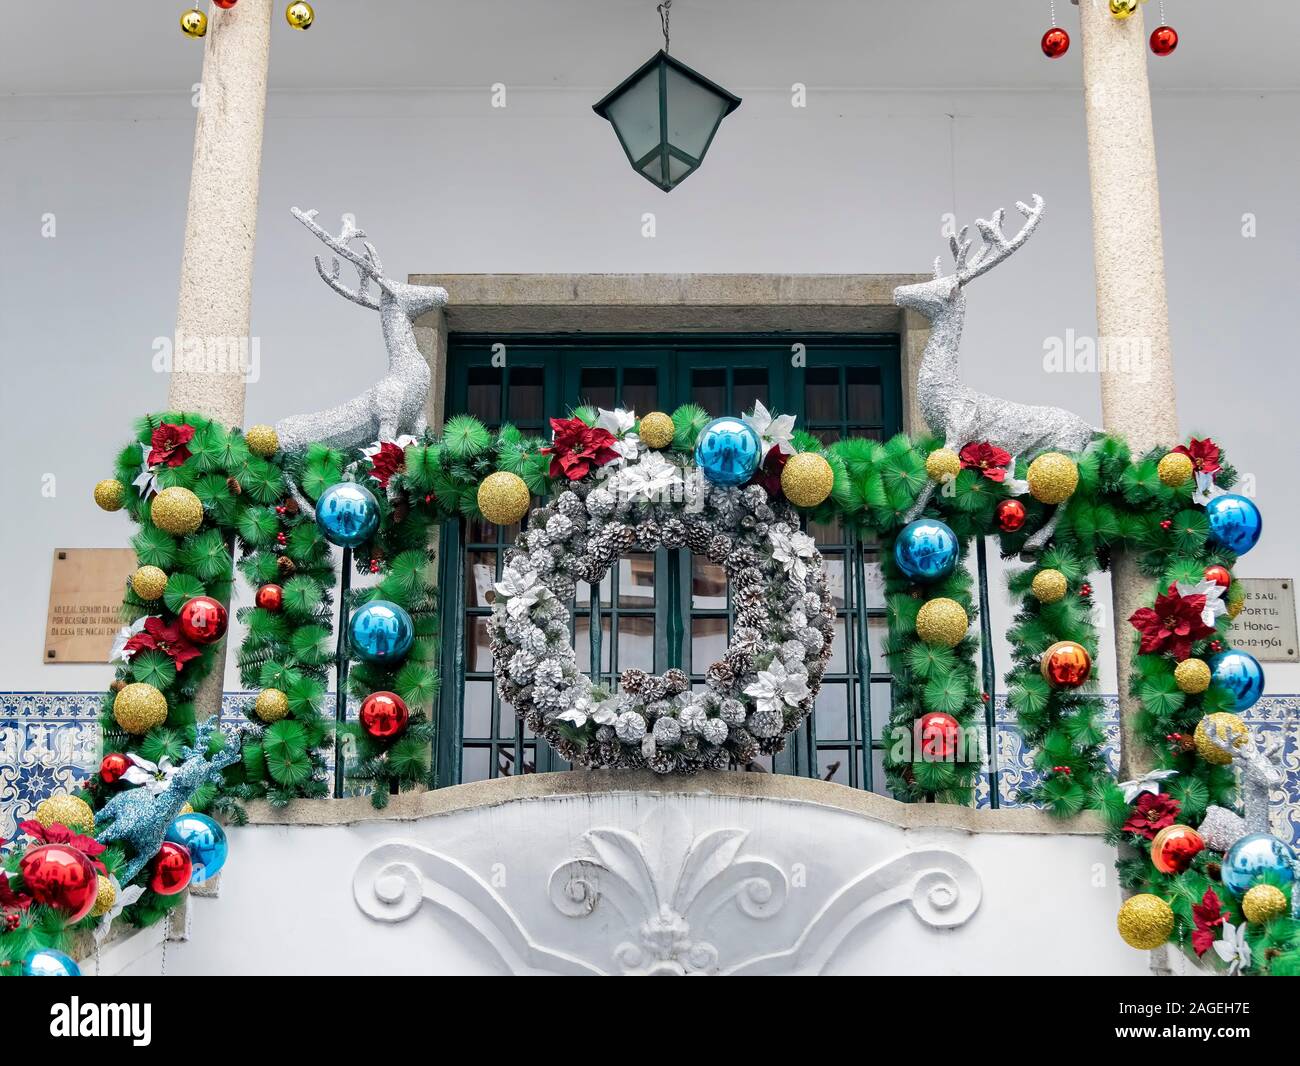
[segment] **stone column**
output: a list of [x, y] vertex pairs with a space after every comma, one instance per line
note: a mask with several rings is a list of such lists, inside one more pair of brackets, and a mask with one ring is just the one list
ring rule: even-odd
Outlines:
[[[243, 426], [246, 375], [244, 353], [249, 352], [252, 276], [273, 0], [244, 0], [226, 11], [211, 5], [202, 73], [180, 281], [179, 301], [168, 406], [171, 410], [198, 413], [227, 426]], [[196, 711], [202, 718], [219, 712], [224, 685], [225, 643], [215, 657], [212, 672], [196, 694]]]
[[226, 11], [212, 6], [203, 65], [182, 263], [174, 358], [168, 400], [170, 409], [199, 413], [232, 427], [243, 423], [246, 369], [236, 357], [249, 335], [254, 241], [256, 229], [272, 8], [272, 0], [244, 0]]
[[[1100, 374], [1104, 428], [1127, 439], [1135, 455], [1158, 444], [1173, 445], [1179, 439], [1169, 332], [1155, 147], [1147, 72], [1147, 35], [1141, 11], [1124, 21], [1112, 17], [1104, 0], [1083, 0], [1079, 5], [1082, 26], [1084, 91], [1092, 204], [1098, 338], [1117, 359], [1108, 360]], [[1150, 581], [1139, 574], [1134, 557], [1116, 553], [1113, 569], [1113, 600], [1121, 715], [1121, 778], [1137, 776], [1152, 765], [1151, 754], [1133, 734], [1137, 703], [1128, 696], [1130, 650], [1133, 632], [1127, 621], [1149, 590]]]

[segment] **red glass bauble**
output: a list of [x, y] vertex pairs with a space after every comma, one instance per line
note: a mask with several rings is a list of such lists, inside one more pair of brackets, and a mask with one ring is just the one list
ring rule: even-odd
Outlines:
[[1170, 26], [1163, 25], [1155, 28], [1150, 37], [1150, 48], [1154, 54], [1161, 57], [1170, 55], [1177, 47], [1179, 38], [1175, 29]]
[[189, 600], [182, 606], [179, 616], [180, 629], [188, 639], [197, 644], [209, 644], [220, 640], [226, 631], [228, 620], [227, 610], [220, 602], [210, 596], [198, 596]]
[[1219, 565], [1212, 565], [1205, 568], [1203, 574], [1205, 580], [1211, 581], [1223, 588], [1228, 588], [1232, 582], [1232, 576], [1230, 572], [1226, 567]]
[[1051, 59], [1055, 59], [1065, 55], [1069, 48], [1070, 40], [1068, 33], [1064, 29], [1057, 27], [1053, 27], [1044, 34], [1041, 41], [1041, 48], [1044, 55]]
[[929, 712], [916, 721], [914, 738], [917, 749], [923, 758], [937, 760], [947, 760], [955, 757], [957, 750], [960, 733], [960, 725], [956, 719], [950, 715], [942, 712]]
[[1019, 500], [1009, 498], [999, 502], [995, 510], [995, 516], [999, 529], [1005, 533], [1013, 533], [1018, 531], [1024, 526], [1027, 516], [1026, 506]]
[[1182, 873], [1188, 869], [1193, 859], [1205, 846], [1202, 836], [1194, 829], [1185, 825], [1173, 824], [1158, 831], [1151, 844], [1151, 859], [1156, 868], [1161, 872], [1167, 874]]
[[30, 849], [20, 861], [20, 872], [28, 892], [37, 902], [62, 912], [69, 924], [77, 922], [88, 914], [95, 904], [98, 890], [97, 872], [87, 857], [78, 850], [64, 844], [46, 844]]
[[277, 612], [283, 607], [283, 589], [279, 584], [269, 583], [259, 587], [255, 595], [255, 603], [257, 607], [270, 611]]
[[213, 0], [214, 4], [221, 9], [229, 9], [235, 6], [238, 0]]
[[379, 691], [366, 696], [360, 708], [359, 719], [366, 733], [374, 739], [386, 739], [399, 735], [406, 728], [409, 718], [409, 712], [407, 706], [400, 696], [388, 691]]
[[1054, 688], [1077, 688], [1089, 679], [1091, 671], [1091, 657], [1083, 646], [1073, 641], [1058, 641], [1049, 647], [1043, 655], [1040, 665], [1042, 675]]
[[102, 758], [100, 769], [100, 777], [107, 784], [112, 784], [118, 781], [127, 771], [132, 764], [124, 753], [109, 753]]
[[183, 846], [172, 841], [164, 841], [151, 866], [149, 885], [152, 890], [159, 895], [168, 896], [181, 892], [189, 885], [193, 871], [192, 861], [188, 850]]

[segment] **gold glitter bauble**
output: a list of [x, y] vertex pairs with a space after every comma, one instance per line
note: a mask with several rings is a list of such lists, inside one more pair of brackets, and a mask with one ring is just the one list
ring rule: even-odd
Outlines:
[[929, 454], [926, 459], [925, 466], [927, 474], [932, 480], [941, 482], [951, 478], [955, 478], [961, 469], [961, 460], [957, 453], [947, 448], [939, 448]]
[[639, 424], [639, 439], [651, 449], [663, 449], [668, 447], [672, 444], [675, 434], [675, 426], [670, 415], [663, 412], [655, 411], [642, 417]]
[[925, 602], [918, 613], [915, 626], [918, 637], [926, 643], [954, 647], [963, 639], [969, 627], [969, 619], [963, 607], [956, 601], [948, 598], [938, 597]]
[[124, 731], [137, 735], [145, 733], [151, 728], [166, 721], [168, 710], [166, 698], [160, 690], [148, 683], [131, 683], [122, 688], [115, 697], [113, 708], [114, 718]]
[[99, 874], [97, 878], [97, 886], [96, 901], [90, 912], [91, 917], [101, 917], [109, 912], [115, 904], [117, 897], [117, 891], [109, 877]]
[[1226, 765], [1232, 762], [1232, 756], [1214, 744], [1207, 733], [1206, 726], [1208, 722], [1214, 725], [1216, 735], [1226, 735], [1234, 747], [1240, 747], [1249, 736], [1249, 730], [1242, 718], [1232, 712], [1218, 712], [1205, 717], [1196, 726], [1194, 737], [1197, 752], [1204, 761], [1217, 765]]
[[180, 26], [184, 34], [191, 38], [201, 38], [205, 36], [208, 28], [208, 20], [206, 14], [199, 9], [194, 8], [183, 13], [180, 18]]
[[1283, 891], [1276, 886], [1269, 884], [1259, 884], [1249, 888], [1242, 899], [1242, 911], [1247, 920], [1254, 924], [1261, 924], [1281, 916], [1288, 911], [1288, 901]]
[[1244, 587], [1238, 582], [1233, 582], [1230, 586], [1226, 598], [1227, 614], [1230, 619], [1235, 619], [1243, 610], [1246, 596]]
[[1130, 946], [1139, 950], [1153, 950], [1167, 942], [1174, 929], [1174, 914], [1168, 903], [1158, 896], [1146, 893], [1133, 896], [1125, 901], [1118, 914], [1117, 925], [1121, 937]]
[[478, 488], [477, 500], [480, 511], [488, 521], [501, 526], [509, 526], [518, 522], [527, 514], [531, 500], [529, 491], [523, 480], [517, 474], [506, 472], [496, 472], [484, 479]]
[[168, 579], [166, 572], [156, 566], [146, 565], [137, 569], [132, 576], [131, 583], [135, 594], [145, 601], [153, 601], [159, 599], [164, 593]]
[[266, 723], [272, 723], [286, 717], [289, 711], [288, 699], [286, 694], [281, 690], [273, 688], [266, 688], [261, 691], [256, 698], [254, 710], [259, 719]]
[[1177, 487], [1183, 485], [1193, 476], [1194, 468], [1191, 459], [1183, 453], [1171, 452], [1163, 456], [1158, 463], [1157, 471], [1160, 481], [1169, 487]]
[[201, 502], [195, 493], [186, 488], [174, 486], [163, 489], [153, 500], [150, 506], [151, 519], [156, 527], [174, 535], [187, 535], [196, 531], [203, 522], [203, 510]]
[[81, 798], [67, 794], [56, 794], [48, 797], [40, 802], [35, 809], [34, 818], [46, 829], [55, 824], [59, 824], [84, 833], [90, 833], [95, 827], [95, 820], [92, 808]]
[[125, 488], [121, 482], [115, 479], [105, 479], [100, 481], [94, 486], [94, 502], [102, 509], [109, 512], [115, 512], [123, 507], [125, 496]]
[[278, 436], [274, 428], [268, 425], [261, 424], [250, 427], [245, 433], [244, 438], [249, 449], [254, 455], [264, 458], [269, 458], [275, 455], [279, 448]]
[[1109, 9], [1112, 16], [1118, 20], [1126, 20], [1137, 12], [1140, 0], [1109, 0]]
[[1052, 569], [1044, 569], [1036, 573], [1032, 581], [1032, 591], [1035, 597], [1042, 603], [1054, 603], [1064, 599], [1068, 589], [1068, 583], [1064, 574], [1058, 570]]
[[831, 466], [821, 455], [806, 452], [790, 456], [782, 470], [781, 477], [781, 488], [787, 499], [797, 507], [814, 507], [825, 501], [832, 491], [834, 476]]
[[299, 30], [306, 30], [313, 24], [315, 16], [312, 6], [304, 0], [297, 0], [297, 2], [290, 3], [286, 9], [285, 16], [289, 26]]
[[1028, 486], [1033, 497], [1043, 503], [1053, 505], [1062, 503], [1073, 494], [1078, 485], [1079, 477], [1077, 465], [1069, 456], [1059, 452], [1047, 452], [1036, 457], [1029, 466], [1027, 473]]
[[1197, 694], [1206, 691], [1211, 682], [1212, 674], [1209, 666], [1204, 660], [1193, 658], [1181, 660], [1176, 666], [1174, 672], [1175, 681], [1180, 691], [1189, 694]]

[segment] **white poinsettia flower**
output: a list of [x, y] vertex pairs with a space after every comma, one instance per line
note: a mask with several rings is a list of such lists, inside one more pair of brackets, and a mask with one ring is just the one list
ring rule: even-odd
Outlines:
[[1214, 950], [1221, 960], [1227, 964], [1229, 975], [1237, 975], [1252, 964], [1252, 952], [1245, 938], [1246, 922], [1236, 925], [1225, 922], [1222, 927], [1223, 937], [1214, 943]]
[[658, 452], [649, 451], [637, 462], [623, 468], [618, 479], [618, 490], [628, 498], [652, 501], [663, 498], [665, 494], [684, 485], [681, 469]]
[[755, 401], [754, 409], [751, 413], [742, 416], [742, 420], [754, 430], [762, 442], [764, 456], [774, 445], [785, 455], [794, 454], [795, 450], [792, 439], [795, 426], [795, 417], [791, 415], [773, 416], [761, 401]]
[[128, 753], [127, 757], [132, 765], [120, 778], [132, 786], [143, 786], [151, 795], [157, 795], [167, 790], [171, 778], [179, 768], [174, 766], [169, 756], [163, 756], [157, 764], [132, 753]]
[[1227, 605], [1223, 597], [1225, 589], [1216, 582], [1206, 579], [1194, 584], [1180, 582], [1176, 583], [1176, 590], [1181, 596], [1200, 595], [1205, 596], [1205, 605], [1201, 617], [1202, 623], [1207, 626], [1214, 626], [1216, 619], [1227, 613]]
[[1171, 769], [1151, 770], [1141, 778], [1120, 782], [1119, 786], [1123, 792], [1125, 802], [1131, 804], [1144, 792], [1155, 795], [1161, 793], [1163, 782], [1176, 775], [1179, 771]]
[[636, 462], [643, 450], [643, 446], [637, 434], [629, 432], [615, 441], [611, 448], [619, 455], [618, 465]]
[[536, 571], [529, 570], [523, 571], [508, 565], [503, 571], [501, 579], [492, 586], [497, 595], [505, 599], [507, 612], [512, 618], [522, 618], [527, 616], [532, 607], [542, 600], [547, 590]]
[[1199, 506], [1205, 506], [1217, 493], [1217, 487], [1214, 481], [1214, 474], [1202, 471], [1198, 471], [1194, 474], [1196, 487], [1192, 496], [1192, 501]]
[[148, 456], [152, 449], [151, 444], [142, 441], [140, 445], [141, 453], [141, 472], [132, 483], [137, 489], [141, 497], [145, 497], [152, 493], [158, 493], [159, 487], [155, 471], [148, 463]]
[[115, 890], [115, 897], [113, 905], [101, 918], [93, 930], [93, 934], [97, 943], [101, 943], [108, 936], [113, 922], [123, 911], [127, 907], [136, 902], [143, 894], [145, 890], [143, 886], [133, 885], [123, 889], [115, 876], [110, 874], [109, 879]]
[[621, 437], [630, 432], [636, 423], [636, 416], [634, 411], [619, 408], [612, 410], [608, 410], [601, 408], [598, 412], [596, 427], [607, 431], [617, 438]]
[[148, 616], [143, 616], [132, 623], [119, 629], [114, 638], [109, 658], [109, 663], [129, 663], [132, 655], [126, 652], [125, 647], [132, 637], [143, 631]]
[[784, 712], [786, 706], [795, 707], [808, 696], [807, 675], [788, 671], [779, 660], [774, 660], [768, 668], [758, 671], [757, 680], [743, 691], [755, 699], [759, 710], [773, 709]]
[[769, 540], [772, 545], [774, 559], [797, 581], [803, 581], [807, 576], [808, 564], [817, 554], [816, 543], [812, 537], [801, 531], [790, 533], [781, 532], [774, 528], [769, 533]]

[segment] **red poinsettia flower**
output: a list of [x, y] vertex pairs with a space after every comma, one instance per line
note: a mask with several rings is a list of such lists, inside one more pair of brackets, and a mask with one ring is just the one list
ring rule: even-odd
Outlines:
[[1198, 957], [1204, 955], [1219, 937], [1219, 929], [1230, 920], [1231, 915], [1223, 910], [1221, 902], [1212, 888], [1207, 888], [1201, 902], [1192, 906], [1194, 929], [1192, 936], [1192, 946]]
[[554, 434], [552, 444], [542, 449], [542, 453], [552, 455], [549, 477], [556, 479], [562, 475], [572, 482], [586, 476], [596, 467], [604, 465], [618, 458], [618, 454], [613, 448], [616, 439], [608, 430], [587, 426], [580, 418], [566, 419], [551, 419], [551, 426]]
[[200, 656], [201, 650], [188, 640], [182, 632], [178, 620], [168, 625], [159, 617], [151, 616], [145, 622], [144, 630], [128, 639], [124, 646], [124, 653], [131, 654], [143, 650], [157, 650], [169, 655], [178, 671], [182, 670], [185, 663]]
[[979, 470], [988, 480], [1000, 483], [1004, 481], [1007, 473], [1006, 468], [1012, 459], [1010, 453], [1003, 449], [986, 441], [968, 443], [958, 452], [962, 468]]
[[758, 471], [753, 478], [753, 483], [761, 484], [770, 497], [774, 498], [782, 494], [781, 477], [784, 466], [790, 457], [774, 444], [767, 453]]
[[7, 920], [10, 916], [9, 911], [20, 911], [28, 909], [33, 901], [31, 896], [24, 892], [16, 892], [12, 889], [7, 876], [4, 872], [0, 872], [0, 906], [5, 912]]
[[1210, 437], [1200, 440], [1192, 438], [1189, 445], [1180, 445], [1173, 449], [1174, 453], [1186, 455], [1192, 462], [1195, 470], [1200, 473], [1213, 474], [1222, 470], [1219, 461], [1221, 453], [1217, 444]]
[[107, 874], [107, 869], [96, 857], [106, 849], [105, 845], [91, 838], [75, 832], [60, 823], [55, 823], [46, 828], [34, 820], [19, 822], [18, 829], [41, 844], [62, 844], [81, 852], [91, 863], [99, 873]]
[[1152, 840], [1159, 830], [1173, 824], [1181, 808], [1180, 801], [1167, 794], [1153, 794], [1144, 792], [1138, 799], [1128, 819], [1124, 824], [1123, 829]]
[[186, 444], [194, 437], [195, 428], [190, 425], [163, 423], [154, 430], [151, 437], [151, 448], [145, 463], [151, 467], [163, 465], [173, 468], [182, 464], [192, 455]]
[[387, 488], [392, 476], [405, 468], [405, 449], [394, 442], [384, 441], [379, 444], [379, 450], [370, 456], [372, 467], [371, 476], [375, 478], [382, 487]]
[[1145, 654], [1169, 651], [1178, 661], [1190, 657], [1192, 645], [1195, 641], [1214, 634], [1214, 627], [1205, 623], [1202, 617], [1206, 604], [1205, 596], [1201, 594], [1182, 596], [1175, 585], [1171, 583], [1166, 593], [1157, 597], [1154, 606], [1140, 608], [1130, 616], [1129, 621], [1141, 634], [1140, 651]]

